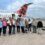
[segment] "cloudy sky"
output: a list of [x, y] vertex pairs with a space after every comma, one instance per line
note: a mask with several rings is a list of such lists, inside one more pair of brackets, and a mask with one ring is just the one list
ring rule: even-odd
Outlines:
[[16, 12], [19, 8], [20, 10], [20, 8], [23, 4], [32, 2], [33, 4], [28, 7], [27, 14], [28, 15], [31, 17], [38, 18], [36, 17], [45, 18], [45, 0], [0, 0], [0, 10], [4, 10]]

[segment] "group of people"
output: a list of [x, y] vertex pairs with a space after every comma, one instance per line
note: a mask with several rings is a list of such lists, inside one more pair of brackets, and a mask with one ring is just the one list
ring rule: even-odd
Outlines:
[[[3, 35], [6, 35], [7, 26], [9, 30], [8, 33], [9, 35], [14, 34], [15, 34], [15, 31], [17, 27], [17, 32], [20, 33], [20, 28], [23, 34], [24, 32], [25, 34], [25, 29], [23, 28], [26, 28], [31, 31], [31, 25], [30, 18], [28, 21], [25, 19], [21, 17], [20, 17], [16, 20], [13, 18], [9, 17], [9, 20], [6, 20], [5, 16], [2, 20], [2, 18], [0, 18], [0, 36], [3, 31]], [[13, 29], [13, 33], [12, 31]]]

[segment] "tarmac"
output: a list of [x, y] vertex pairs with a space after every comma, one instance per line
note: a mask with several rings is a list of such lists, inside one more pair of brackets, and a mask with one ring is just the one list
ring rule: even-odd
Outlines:
[[[22, 34], [24, 33], [17, 33], [13, 35], [12, 33], [12, 35], [8, 35], [8, 34], [5, 36], [1, 35], [3, 36], [0, 36], [0, 45], [45, 45], [45, 31], [43, 31], [40, 29], [42, 31], [40, 31], [36, 33], [29, 32], [27, 33]], [[39, 30], [39, 29], [38, 28], [38, 30]]]

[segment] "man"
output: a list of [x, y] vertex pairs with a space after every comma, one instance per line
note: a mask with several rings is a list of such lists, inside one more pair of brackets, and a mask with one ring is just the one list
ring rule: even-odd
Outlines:
[[28, 22], [28, 30], [31, 31], [32, 22], [33, 21], [29, 19]]
[[22, 17], [20, 21], [20, 26], [23, 34], [24, 32], [25, 34], [25, 29], [24, 31], [25, 25], [25, 21]]
[[15, 23], [16, 20], [13, 18], [12, 17], [12, 22], [13, 34], [15, 34], [15, 25], [16, 21]]
[[9, 31], [9, 35], [11, 35], [12, 27], [12, 18], [10, 17], [7, 23], [8, 23]]

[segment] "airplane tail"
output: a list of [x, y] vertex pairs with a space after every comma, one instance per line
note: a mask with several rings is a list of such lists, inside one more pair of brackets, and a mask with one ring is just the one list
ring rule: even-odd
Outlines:
[[23, 14], [23, 16], [26, 15], [27, 10], [29, 5], [34, 4], [32, 3], [27, 3], [29, 4], [25, 4], [21, 7], [22, 8], [18, 10], [17, 13], [22, 16]]

